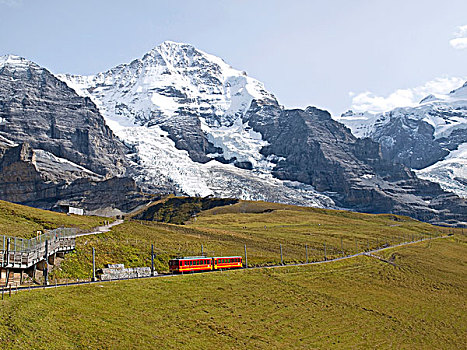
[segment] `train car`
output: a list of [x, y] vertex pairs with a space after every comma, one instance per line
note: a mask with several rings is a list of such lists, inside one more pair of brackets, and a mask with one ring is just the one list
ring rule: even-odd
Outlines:
[[212, 259], [208, 257], [202, 256], [195, 256], [193, 257], [183, 257], [169, 260], [169, 268], [170, 272], [176, 273], [193, 272], [197, 272], [208, 271], [212, 270]]
[[227, 269], [231, 269], [242, 268], [242, 256], [229, 256], [227, 257], [213, 257], [212, 260], [212, 264], [213, 270]]

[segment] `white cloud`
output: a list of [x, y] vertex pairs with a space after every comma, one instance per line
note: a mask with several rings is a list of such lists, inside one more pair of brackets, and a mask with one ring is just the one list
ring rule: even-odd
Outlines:
[[0, 5], [5, 5], [11, 7], [17, 7], [23, 4], [23, 0], [0, 0]]
[[437, 95], [444, 95], [464, 84], [467, 78], [453, 77], [446, 77], [444, 78], [437, 78], [417, 87], [405, 89], [399, 89], [386, 96], [378, 96], [369, 91], [351, 95], [352, 98], [351, 109], [357, 112], [362, 112], [366, 111], [376, 113], [388, 111], [398, 107], [417, 106], [421, 100], [430, 94]]
[[454, 33], [455, 38], [450, 40], [449, 42], [452, 47], [456, 49], [467, 49], [467, 25], [465, 25], [457, 27], [457, 31], [458, 32]]

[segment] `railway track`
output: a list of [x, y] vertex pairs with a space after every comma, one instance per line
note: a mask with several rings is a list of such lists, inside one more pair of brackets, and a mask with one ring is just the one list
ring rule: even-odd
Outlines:
[[[360, 256], [364, 256], [377, 257], [372, 254], [394, 248], [407, 246], [419, 243], [436, 239], [440, 239], [449, 237], [447, 234], [446, 236], [442, 236], [431, 238], [422, 239], [390, 246], [362, 252], [337, 258], [327, 260], [304, 263], [288, 264], [281, 264], [265, 266], [259, 266], [244, 268], [245, 270], [281, 268], [299, 266], [303, 266], [325, 264], [343, 260], [350, 259]], [[2, 300], [5, 293], [9, 294], [23, 291], [27, 291], [39, 289], [46, 289], [73, 286], [91, 284], [99, 284], [120, 281], [157, 278], [168, 278], [180, 276], [184, 274], [177, 274], [163, 273], [155, 276], [143, 277], [135, 277], [120, 279], [103, 280], [93, 281], [79, 281], [53, 284], [49, 285], [21, 286], [9, 288], [2, 288]], [[198, 273], [212, 273], [221, 272], [224, 270], [213, 270], [215, 271], [197, 272]]]

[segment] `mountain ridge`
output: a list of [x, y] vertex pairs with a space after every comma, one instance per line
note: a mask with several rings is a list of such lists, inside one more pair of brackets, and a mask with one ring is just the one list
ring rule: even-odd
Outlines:
[[144, 191], [155, 193], [173, 193], [194, 196], [228, 197], [251, 200], [260, 200], [329, 208], [344, 208], [367, 212], [404, 214], [427, 221], [450, 223], [465, 221], [465, 201], [444, 191], [435, 183], [418, 179], [413, 172], [402, 164], [395, 164], [384, 158], [381, 143], [355, 137], [348, 128], [334, 120], [328, 112], [311, 106], [304, 109], [285, 109], [270, 92], [266, 91], [262, 83], [231, 67], [221, 59], [201, 51], [188, 44], [165, 42], [141, 57], [93, 76], [58, 75], [73, 91], [92, 101], [113, 133], [128, 150], [125, 156], [126, 169]]

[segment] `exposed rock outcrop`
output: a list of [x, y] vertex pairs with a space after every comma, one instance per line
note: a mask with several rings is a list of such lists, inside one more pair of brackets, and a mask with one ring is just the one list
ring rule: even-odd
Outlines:
[[[133, 179], [126, 177], [121, 178], [115, 177], [107, 179], [101, 179], [91, 176], [78, 178], [70, 182], [64, 180], [56, 181], [50, 181], [51, 173], [40, 171], [37, 167], [36, 155], [33, 149], [27, 144], [22, 144], [9, 148], [0, 148], [0, 199], [45, 209], [60, 209], [60, 205], [69, 205], [82, 208], [89, 212], [100, 210], [102, 214], [106, 212], [119, 214], [128, 212], [149, 200], [136, 185]], [[62, 165], [56, 162], [55, 169], [59, 169]]]
[[293, 180], [313, 185], [318, 191], [324, 192], [332, 197], [338, 205], [360, 211], [374, 213], [397, 213], [433, 222], [452, 222], [466, 220], [467, 207], [464, 199], [445, 193], [438, 184], [417, 178], [410, 169], [401, 164], [391, 162], [383, 158], [380, 144], [369, 139], [358, 139], [343, 125], [333, 120], [328, 112], [310, 106], [305, 110], [284, 110], [274, 105], [262, 105], [254, 102], [245, 117], [251, 126], [262, 134], [269, 144], [260, 151], [266, 156], [280, 157], [272, 173], [280, 179]]
[[14, 56], [5, 56], [0, 65], [0, 135], [16, 143], [29, 143], [32, 148], [43, 150], [82, 166], [100, 175], [111, 177], [124, 175], [128, 167], [125, 155], [128, 151], [127, 147], [113, 135], [112, 131], [107, 125], [94, 104], [90, 99], [78, 96], [74, 91], [44, 68], [22, 58]]

